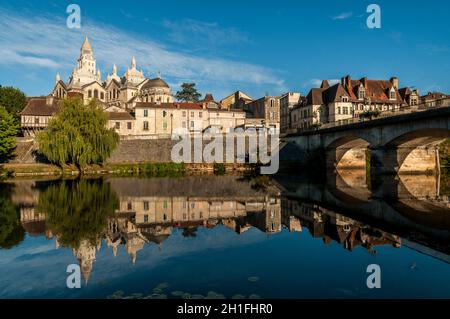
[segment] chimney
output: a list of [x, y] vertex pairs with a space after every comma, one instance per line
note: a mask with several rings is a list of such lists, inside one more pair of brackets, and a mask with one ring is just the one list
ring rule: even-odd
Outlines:
[[363, 85], [366, 90], [368, 89], [368, 81], [367, 77], [363, 77], [360, 81]]
[[54, 101], [54, 99], [53, 94], [52, 96], [51, 94], [47, 96], [46, 99], [46, 103], [48, 106], [52, 106]]
[[348, 89], [351, 85], [351, 79], [350, 75], [348, 75], [342, 78], [341, 79], [341, 83], [344, 87]]
[[390, 81], [393, 87], [394, 87], [397, 91], [399, 86], [398, 78], [396, 77], [391, 77]]
[[320, 87], [324, 89], [330, 88], [328, 87], [330, 86], [328, 80], [323, 80]]

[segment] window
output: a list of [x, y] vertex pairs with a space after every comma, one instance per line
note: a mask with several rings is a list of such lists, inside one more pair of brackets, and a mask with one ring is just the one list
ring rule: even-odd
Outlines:
[[182, 116], [185, 117], [186, 117], [186, 111], [182, 111]]
[[167, 215], [165, 213], [163, 216], [164, 221], [168, 220], [167, 219]]
[[202, 118], [202, 112], [199, 112], [199, 118]]
[[120, 122], [116, 122], [115, 125], [115, 129], [120, 130]]
[[361, 89], [359, 91], [359, 99], [364, 99], [365, 97], [365, 90]]
[[127, 210], [132, 210], [132, 204], [133, 203], [129, 202], [127, 204]]
[[348, 114], [348, 107], [343, 107], [343, 114]]
[[270, 102], [270, 106], [273, 107], [274, 105], [274, 100], [271, 100]]
[[191, 117], [194, 117], [194, 112], [191, 112]]
[[127, 122], [127, 129], [130, 130], [132, 129], [132, 122]]
[[163, 122], [163, 129], [166, 130], [167, 130], [167, 123], [165, 122]]
[[143, 206], [144, 210], [148, 211], [149, 209], [149, 202], [148, 201], [144, 201], [143, 204]]
[[104, 98], [104, 93], [102, 91], [101, 93], [100, 97], [101, 95], [101, 100], [105, 99]]
[[186, 123], [184, 120], [182, 123], [182, 128], [186, 128]]
[[148, 110], [144, 110], [144, 117], [148, 117]]
[[195, 124], [194, 126], [194, 121], [191, 121], [190, 125], [191, 124], [190, 126], [192, 127], [190, 128], [194, 128]]
[[90, 89], [88, 92], [88, 98], [91, 98], [92, 96], [92, 92]]
[[39, 124], [39, 117], [35, 117], [35, 124]]
[[341, 114], [341, 107], [337, 107], [337, 114]]
[[342, 98], [342, 102], [348, 102], [348, 97], [347, 96], [343, 96]]
[[143, 129], [144, 131], [148, 131], [149, 129], [149, 125], [148, 121], [144, 121], [143, 124]]
[[168, 204], [167, 201], [164, 201], [163, 204], [163, 208], [166, 209], [168, 208]]
[[167, 113], [166, 111], [163, 111], [162, 114], [163, 117], [166, 117]]
[[395, 100], [396, 98], [396, 93], [393, 89], [390, 93], [390, 99]]
[[144, 222], [147, 223], [148, 221], [148, 216], [146, 213], [144, 216]]
[[98, 91], [96, 88], [94, 91], [94, 98], [98, 98]]

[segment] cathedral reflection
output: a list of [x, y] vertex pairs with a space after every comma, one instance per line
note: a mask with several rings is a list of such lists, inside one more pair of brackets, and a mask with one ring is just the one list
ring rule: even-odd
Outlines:
[[[165, 240], [177, 230], [185, 237], [195, 237], [198, 230], [202, 228], [210, 229], [221, 226], [241, 235], [253, 227], [267, 234], [279, 233], [284, 228], [291, 232], [301, 232], [306, 229], [313, 237], [322, 239], [325, 246], [334, 241], [350, 252], [359, 246], [372, 254], [377, 254], [377, 246], [388, 245], [397, 248], [405, 245], [444, 260], [448, 260], [448, 229], [429, 217], [440, 216], [442, 208], [448, 214], [448, 198], [440, 195], [433, 180], [424, 177], [424, 183], [428, 188], [421, 190], [426, 193], [423, 197], [410, 178], [387, 181], [388, 187], [395, 187], [398, 197], [395, 203], [371, 198], [375, 192], [364, 187], [359, 177], [337, 176], [333, 187], [321, 185], [277, 183], [262, 190], [253, 189], [251, 182], [234, 177], [197, 177], [178, 179], [150, 179], [114, 178], [103, 181], [76, 182], [72, 183], [52, 182], [15, 181], [11, 200], [19, 207], [21, 224], [30, 236], [44, 235], [48, 239], [55, 238], [56, 248], [63, 247], [71, 248], [80, 265], [85, 282], [89, 280], [98, 251], [104, 242], [113, 255], [117, 255], [119, 247], [123, 247], [133, 264], [138, 262], [139, 251], [149, 245], [157, 245], [161, 250]], [[86, 212], [96, 216], [95, 220], [80, 221]], [[417, 222], [414, 217], [424, 211], [428, 219]], [[77, 213], [76, 217], [64, 218]], [[96, 210], [94, 214], [86, 209]], [[368, 215], [373, 223], [366, 220]], [[409, 205], [404, 213], [405, 205]], [[104, 207], [104, 212], [98, 213]]]

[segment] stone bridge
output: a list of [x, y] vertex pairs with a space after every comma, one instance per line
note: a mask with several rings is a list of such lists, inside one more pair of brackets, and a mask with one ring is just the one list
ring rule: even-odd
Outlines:
[[445, 140], [450, 137], [450, 107], [441, 108], [372, 120], [293, 134], [288, 135], [284, 137], [284, 142], [294, 145], [302, 151], [308, 153], [321, 150], [325, 152], [327, 168], [344, 169], [366, 168], [368, 158], [370, 155], [371, 174], [389, 174], [435, 172], [439, 171], [439, 160], [438, 145]]

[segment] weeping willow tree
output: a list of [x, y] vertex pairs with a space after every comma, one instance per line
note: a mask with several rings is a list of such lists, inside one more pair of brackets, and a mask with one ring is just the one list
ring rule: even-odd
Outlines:
[[0, 248], [5, 249], [9, 249], [13, 247], [23, 241], [25, 236], [25, 231], [20, 222], [19, 210], [17, 206], [13, 204], [10, 198], [11, 191], [9, 186], [4, 184], [0, 184]]
[[47, 128], [37, 135], [37, 139], [40, 152], [51, 162], [59, 165], [68, 164], [74, 164], [81, 169], [90, 164], [101, 164], [108, 158], [117, 145], [119, 140], [118, 134], [112, 129], [106, 129], [107, 119], [107, 115], [101, 108], [96, 100], [92, 100], [88, 105], [84, 105], [82, 99], [65, 99], [61, 106], [61, 110], [55, 118], [51, 120]]
[[91, 244], [95, 245], [98, 239], [102, 237], [106, 229], [108, 217], [112, 216], [118, 206], [118, 199], [115, 193], [111, 188], [109, 183], [106, 183], [101, 180], [77, 180], [73, 181], [60, 181], [49, 186], [40, 194], [38, 205], [38, 210], [46, 214], [46, 227], [58, 236], [60, 244], [65, 247], [78, 248], [83, 240], [88, 240]]

